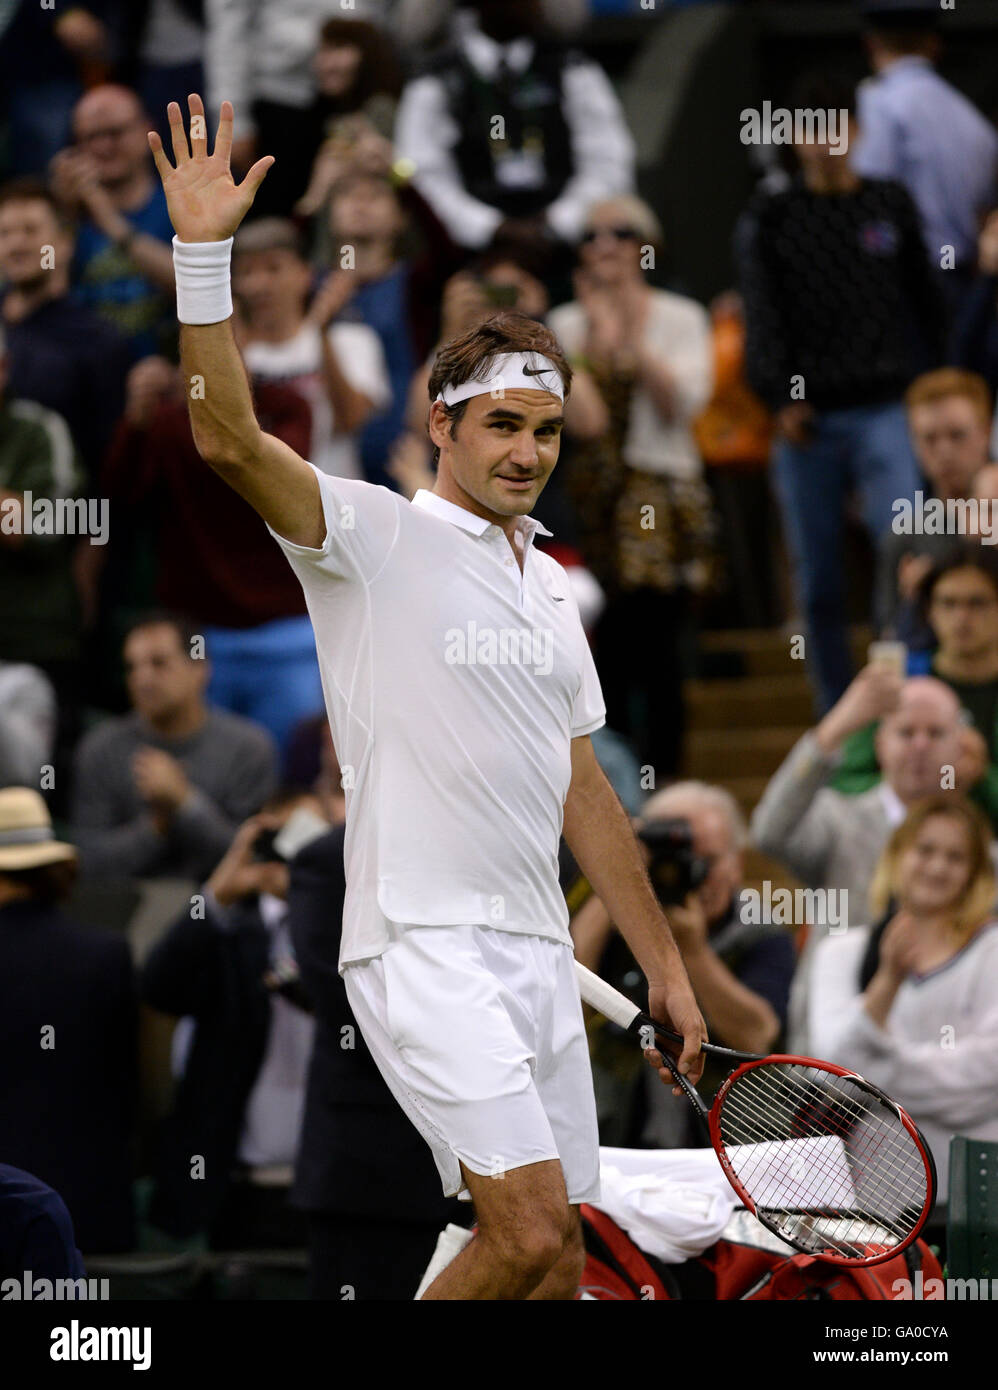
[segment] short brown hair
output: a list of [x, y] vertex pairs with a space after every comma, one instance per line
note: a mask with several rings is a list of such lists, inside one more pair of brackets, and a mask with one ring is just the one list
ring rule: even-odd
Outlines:
[[907, 410], [954, 396], [961, 396], [971, 401], [985, 425], [989, 425], [992, 414], [992, 401], [990, 389], [982, 376], [970, 371], [954, 367], [944, 367], [920, 375], [909, 386], [904, 399]]
[[[493, 357], [514, 352], [535, 352], [550, 359], [561, 377], [566, 400], [570, 392], [573, 372], [557, 338], [545, 325], [517, 311], [507, 310], [493, 315], [444, 344], [437, 352], [429, 377], [428, 388], [430, 401], [434, 402], [444, 385], [456, 386], [472, 380], [486, 380]], [[468, 402], [464, 401], [454, 406], [443, 406], [451, 425], [451, 434], [464, 415]], [[435, 448], [433, 458], [435, 464], [439, 457], [439, 449]]]
[[11, 179], [0, 186], [0, 207], [12, 203], [41, 201], [47, 205], [62, 230], [73, 231], [75, 225], [72, 217], [47, 183], [41, 178], [30, 174]]

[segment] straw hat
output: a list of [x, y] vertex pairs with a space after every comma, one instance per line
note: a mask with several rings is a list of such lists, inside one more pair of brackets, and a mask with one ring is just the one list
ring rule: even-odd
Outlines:
[[0, 872], [31, 869], [45, 865], [77, 859], [77, 851], [74, 846], [54, 839], [50, 814], [43, 798], [38, 792], [26, 787], [7, 787], [0, 790]]

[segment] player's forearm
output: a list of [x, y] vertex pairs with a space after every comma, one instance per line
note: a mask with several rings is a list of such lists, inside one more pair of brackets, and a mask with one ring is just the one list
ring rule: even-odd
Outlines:
[[740, 982], [705, 941], [683, 950], [683, 960], [700, 1007], [710, 1022], [712, 1036], [724, 1045], [751, 1052], [768, 1052], [780, 1032], [780, 1021], [771, 1005]]
[[253, 410], [249, 381], [232, 332], [231, 319], [214, 324], [194, 326], [182, 324], [180, 331], [181, 364], [195, 444], [201, 457], [216, 469], [243, 464], [259, 456], [261, 431]]
[[573, 786], [565, 805], [563, 833], [574, 857], [620, 931], [650, 983], [662, 982], [684, 969], [666, 917], [650, 883], [630, 820], [602, 771], [582, 787]]

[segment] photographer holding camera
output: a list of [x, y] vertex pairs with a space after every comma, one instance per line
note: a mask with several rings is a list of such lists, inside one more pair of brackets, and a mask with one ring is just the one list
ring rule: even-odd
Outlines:
[[[737, 803], [725, 790], [700, 782], [678, 782], [653, 796], [645, 805], [638, 827], [651, 879], [667, 916], [713, 1041], [747, 1051], [770, 1052], [783, 1030], [795, 957], [791, 936], [779, 925], [742, 922], [739, 910], [747, 829]], [[613, 1037], [613, 1024], [596, 1028], [592, 1049], [602, 1143], [659, 1147], [682, 1147], [700, 1144], [688, 1108], [674, 1105], [670, 1096], [647, 1088], [620, 1035]], [[641, 974], [600, 900], [593, 895], [574, 916], [570, 925], [577, 958], [637, 1001], [643, 984]], [[705, 1071], [703, 1095], [710, 1095], [710, 1076]]]

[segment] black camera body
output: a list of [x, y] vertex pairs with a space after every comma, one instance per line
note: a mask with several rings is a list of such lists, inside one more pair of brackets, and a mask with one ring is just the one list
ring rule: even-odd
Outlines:
[[701, 886], [707, 877], [710, 869], [709, 861], [693, 851], [693, 830], [688, 820], [678, 817], [655, 819], [645, 822], [637, 833], [639, 839], [651, 850], [651, 860], [648, 867], [649, 878], [662, 906], [682, 904], [689, 895]]

